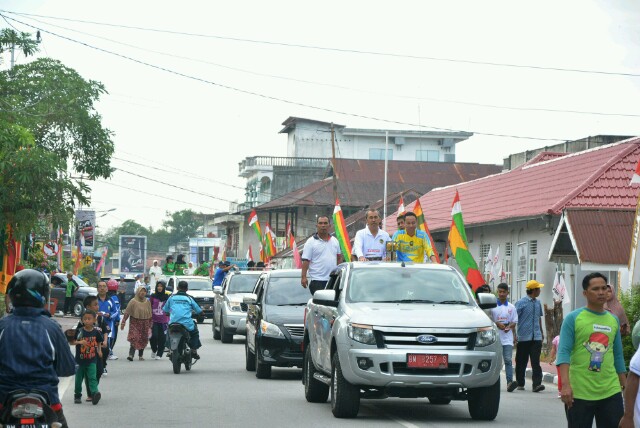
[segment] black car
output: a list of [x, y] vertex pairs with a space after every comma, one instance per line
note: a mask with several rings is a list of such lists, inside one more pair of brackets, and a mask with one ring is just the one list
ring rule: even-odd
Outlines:
[[[124, 302], [119, 302], [123, 312], [128, 303], [135, 295], [134, 291], [136, 280], [133, 278], [125, 277], [124, 280], [126, 288], [125, 289], [125, 293]], [[101, 281], [102, 280], [106, 282], [112, 277], [101, 277]], [[120, 285], [120, 278], [112, 278], [115, 279]]]
[[[73, 275], [73, 279], [79, 287], [77, 292], [71, 297], [74, 301], [72, 312], [76, 316], [80, 316], [84, 309], [83, 302], [84, 298], [90, 295], [97, 295], [97, 288], [90, 286], [81, 279], [75, 275]], [[67, 275], [63, 273], [57, 273], [51, 279], [51, 288], [50, 297], [57, 299], [57, 310], [62, 312], [66, 298]]]
[[292, 270], [279, 270], [263, 272], [257, 282], [252, 295], [244, 297], [244, 302], [248, 304], [247, 315], [247, 327], [245, 347], [246, 363], [246, 371], [256, 371], [257, 378], [270, 378], [272, 366], [281, 367], [302, 367], [304, 357], [300, 346], [303, 340], [304, 324], [304, 309], [311, 296], [309, 290], [300, 286], [301, 270]]

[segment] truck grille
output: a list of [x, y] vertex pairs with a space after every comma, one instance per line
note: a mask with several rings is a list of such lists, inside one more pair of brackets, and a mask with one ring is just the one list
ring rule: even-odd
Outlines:
[[291, 336], [303, 336], [304, 334], [304, 325], [302, 324], [284, 324], [285, 327]]
[[[424, 368], [408, 368], [406, 363], [398, 362], [392, 362], [393, 374], [418, 375], [460, 375], [461, 364], [457, 363], [449, 364], [448, 369]], [[472, 366], [468, 364], [462, 365], [464, 375], [470, 374], [472, 370]], [[389, 363], [382, 363], [380, 366], [381, 371], [385, 373], [389, 373]]]
[[242, 312], [247, 312], [248, 308], [248, 305], [244, 303], [241, 303], [240, 305]]
[[[381, 327], [374, 327], [379, 348], [400, 349], [445, 350], [472, 350], [474, 345], [476, 332], [467, 330], [458, 331], [447, 329], [417, 329], [413, 328], [409, 329]], [[436, 338], [435, 343], [422, 343], [417, 340], [417, 336], [428, 335]]]

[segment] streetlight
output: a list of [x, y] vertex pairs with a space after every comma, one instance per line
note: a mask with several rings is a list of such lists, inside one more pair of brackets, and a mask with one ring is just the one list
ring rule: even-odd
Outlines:
[[100, 218], [105, 216], [110, 212], [112, 212], [116, 210], [116, 208], [112, 208], [108, 210], [96, 211], [96, 213], [100, 212], [104, 212], [105, 213], [97, 217]]

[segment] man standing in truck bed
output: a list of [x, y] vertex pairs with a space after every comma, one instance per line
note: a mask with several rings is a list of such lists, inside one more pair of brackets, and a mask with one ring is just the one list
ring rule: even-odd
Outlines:
[[329, 217], [320, 215], [317, 219], [317, 231], [305, 244], [302, 255], [302, 266], [301, 283], [302, 287], [308, 288], [313, 295], [317, 290], [324, 289], [329, 279], [331, 273], [338, 264], [342, 263], [343, 259], [340, 247], [337, 239], [328, 233], [329, 223]]

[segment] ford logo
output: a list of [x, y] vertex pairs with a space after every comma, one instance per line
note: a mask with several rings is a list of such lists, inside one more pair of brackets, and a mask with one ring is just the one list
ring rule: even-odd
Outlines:
[[210, 298], [207, 297], [203, 298], [203, 301], [209, 301], [209, 299]]
[[425, 335], [427, 334], [423, 335], [420, 335], [416, 337], [417, 342], [425, 344], [432, 344], [437, 342], [438, 341], [437, 337], [430, 335]]

